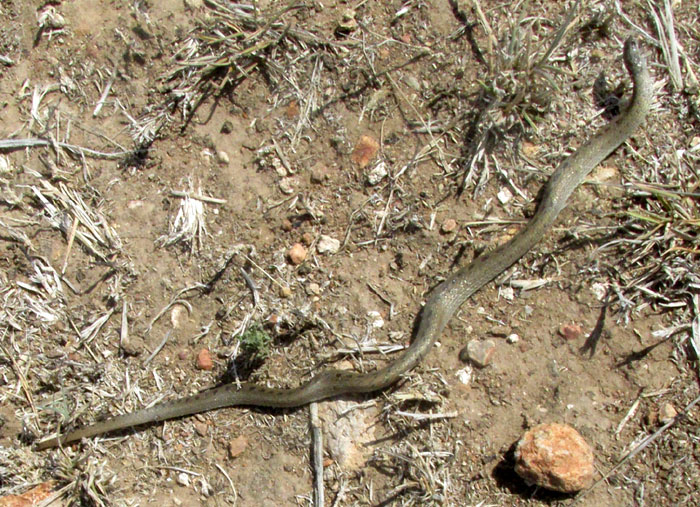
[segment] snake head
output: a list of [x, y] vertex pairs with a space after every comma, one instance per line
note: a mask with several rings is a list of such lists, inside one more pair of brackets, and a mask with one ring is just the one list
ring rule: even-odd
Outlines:
[[623, 57], [627, 69], [632, 76], [636, 75], [641, 71], [646, 68], [646, 61], [642, 49], [641, 41], [636, 36], [631, 36], [625, 41]]

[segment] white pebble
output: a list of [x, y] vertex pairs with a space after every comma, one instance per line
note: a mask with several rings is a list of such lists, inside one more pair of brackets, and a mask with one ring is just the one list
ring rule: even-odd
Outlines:
[[189, 475], [183, 472], [182, 472], [178, 474], [177, 479], [177, 483], [182, 486], [186, 487], [190, 487], [190, 482]]
[[296, 180], [291, 177], [284, 177], [279, 182], [279, 187], [283, 194], [289, 195], [294, 193], [296, 185]]
[[506, 341], [511, 344], [514, 344], [518, 342], [520, 338], [518, 334], [514, 333], [511, 333], [506, 339]]
[[381, 162], [373, 169], [367, 175], [367, 183], [371, 186], [378, 184], [383, 178], [387, 176], [388, 172], [387, 172], [385, 162]]
[[466, 366], [465, 368], [461, 369], [456, 372], [456, 376], [461, 383], [467, 386], [471, 381], [473, 373], [473, 368], [470, 366]]
[[507, 203], [512, 199], [513, 195], [509, 189], [505, 187], [503, 187], [497, 194], [497, 198], [501, 204], [505, 204]]
[[514, 289], [511, 287], [503, 287], [499, 289], [500, 296], [504, 298], [505, 300], [510, 301], [514, 300], [515, 296]]
[[327, 253], [334, 254], [338, 252], [340, 247], [340, 241], [336, 239], [326, 235], [321, 235], [317, 245], [317, 251], [321, 254]]
[[225, 151], [221, 150], [220, 149], [217, 153], [217, 159], [220, 164], [224, 165], [228, 165], [230, 161], [229, 155]]
[[605, 284], [599, 282], [597, 283], [592, 284], [591, 289], [594, 294], [599, 301], [603, 301], [607, 294], [607, 289]]
[[370, 323], [373, 328], [382, 328], [384, 325], [384, 320], [381, 316], [381, 314], [377, 311], [368, 311], [367, 315], [370, 320]]

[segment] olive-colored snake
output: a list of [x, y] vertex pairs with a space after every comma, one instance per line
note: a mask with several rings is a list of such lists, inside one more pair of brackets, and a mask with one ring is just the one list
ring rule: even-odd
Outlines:
[[315, 401], [350, 393], [365, 393], [381, 390], [396, 382], [402, 374], [415, 367], [427, 353], [457, 309], [473, 294], [516, 262], [539, 241], [567, 203], [572, 193], [596, 165], [603, 160], [629, 137], [643, 122], [650, 108], [653, 92], [652, 83], [640, 45], [633, 37], [625, 42], [624, 61], [634, 84], [633, 96], [626, 111], [610, 124], [603, 128], [586, 143], [560, 164], [542, 190], [537, 210], [526, 226], [507, 243], [479, 257], [453, 274], [433, 291], [421, 313], [419, 325], [412, 343], [402, 356], [376, 371], [365, 373], [335, 370], [325, 370], [300, 386], [292, 389], [280, 389], [248, 384], [239, 387], [234, 384], [223, 385], [185, 398], [159, 404], [150, 408], [118, 416], [38, 443], [37, 450], [75, 441], [83, 438], [145, 424], [231, 406], [298, 407]]

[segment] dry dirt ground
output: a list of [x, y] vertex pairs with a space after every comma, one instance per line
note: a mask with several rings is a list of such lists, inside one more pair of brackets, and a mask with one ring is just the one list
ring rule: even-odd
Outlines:
[[[292, 387], [327, 365], [369, 371], [402, 352], [426, 294], [457, 266], [506, 239], [532, 214], [537, 191], [557, 164], [605, 121], [593, 85], [629, 83], [621, 61], [622, 42], [630, 33], [642, 36], [656, 83], [656, 102], [647, 126], [614, 153], [576, 193], [547, 238], [521, 261], [463, 305], [425, 361], [384, 393], [320, 403], [326, 441], [337, 438], [333, 413], [341, 412], [351, 434], [348, 455], [326, 448], [324, 482], [328, 505], [662, 505], [699, 504], [700, 409], [683, 410], [698, 397], [699, 288], [698, 69], [700, 58], [697, 2], [583, 2], [518, 2], [429, 0], [234, 4], [196, 0], [4, 2], [0, 6], [0, 140], [42, 139], [48, 144], [0, 148], [0, 493], [15, 496], [49, 480], [57, 504], [103, 505], [308, 505], [314, 496], [309, 409], [228, 408], [91, 439], [61, 450], [35, 451], [32, 443], [55, 432], [233, 380]], [[542, 422], [565, 422], [576, 428], [594, 449], [598, 484], [583, 496], [556, 494], [526, 484], [513, 473], [511, 448], [525, 429]], [[459, 352], [469, 339], [494, 339], [492, 364], [481, 370], [459, 360]], [[378, 142], [377, 154], [352, 152], [364, 135]], [[293, 265], [286, 253], [297, 242], [307, 250], [305, 261]], [[204, 348], [212, 353], [213, 369], [198, 369], [196, 359]], [[339, 240], [337, 253], [320, 253], [322, 235]], [[559, 331], [568, 323], [582, 328], [567, 339]]]

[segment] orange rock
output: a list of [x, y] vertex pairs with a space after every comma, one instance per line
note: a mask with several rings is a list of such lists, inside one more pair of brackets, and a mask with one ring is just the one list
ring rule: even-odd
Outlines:
[[244, 435], [240, 435], [230, 442], [229, 441], [228, 450], [230, 458], [235, 458], [244, 452], [247, 446], [247, 439]]
[[202, 349], [197, 356], [196, 363], [196, 367], [199, 369], [208, 371], [213, 369], [213, 361], [210, 353], [208, 349]]
[[515, 471], [526, 481], [551, 490], [567, 493], [572, 493], [586, 488], [592, 483], [594, 469], [594, 459], [592, 449], [579, 433], [573, 428], [565, 424], [551, 423], [536, 426], [523, 435], [517, 445], [515, 452]]
[[579, 338], [583, 332], [581, 326], [574, 324], [564, 324], [559, 329], [559, 334], [567, 340], [574, 340]]
[[442, 224], [441, 228], [441, 232], [445, 234], [452, 232], [457, 228], [457, 222], [453, 219], [449, 218], [451, 219], [446, 219]]
[[301, 264], [305, 260], [307, 253], [307, 251], [301, 243], [295, 243], [288, 251], [287, 255], [291, 263], [295, 265]]
[[361, 168], [366, 167], [369, 163], [377, 154], [379, 147], [378, 142], [370, 136], [362, 135], [355, 146], [351, 155], [351, 160]]

